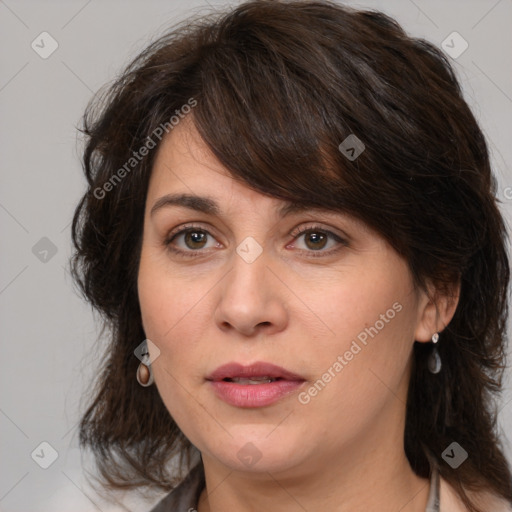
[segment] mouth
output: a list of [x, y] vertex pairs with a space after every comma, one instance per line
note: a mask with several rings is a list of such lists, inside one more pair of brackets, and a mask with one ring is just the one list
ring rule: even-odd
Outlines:
[[265, 376], [260, 376], [262, 377], [246, 378], [237, 377], [233, 378], [225, 378], [221, 380], [228, 382], [233, 382], [244, 385], [254, 385], [266, 383], [274, 382], [278, 380], [284, 380], [281, 378], [273, 378]]
[[262, 362], [258, 362], [245, 366], [239, 363], [233, 362], [224, 365], [218, 368], [207, 377], [206, 380], [215, 381], [235, 382], [241, 384], [247, 385], [267, 383], [281, 380], [294, 381], [305, 381], [303, 377], [271, 363]]
[[301, 376], [270, 363], [258, 362], [248, 366], [244, 366], [238, 363], [231, 363], [221, 366], [206, 378], [210, 383], [218, 398], [233, 406], [243, 408], [252, 408], [268, 406], [290, 394], [298, 390], [306, 380]]

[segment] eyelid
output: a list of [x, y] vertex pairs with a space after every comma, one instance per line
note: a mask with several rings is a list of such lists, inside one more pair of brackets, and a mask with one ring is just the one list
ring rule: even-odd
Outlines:
[[348, 242], [348, 236], [343, 233], [344, 232], [338, 233], [333, 230], [334, 228], [324, 226], [316, 222], [310, 222], [310, 224], [306, 226], [302, 225], [302, 224], [289, 232], [289, 236], [297, 237], [297, 236], [306, 232], [315, 230], [323, 232], [331, 235], [336, 238], [341, 239]]
[[[293, 237], [292, 245], [303, 233], [318, 231], [324, 233], [329, 237], [337, 242], [339, 246], [325, 251], [321, 250], [316, 251], [312, 250], [297, 249], [299, 252], [308, 254], [308, 257], [317, 257], [328, 256], [338, 251], [343, 247], [349, 247], [348, 237], [336, 233], [330, 229], [322, 226], [317, 223], [311, 223], [307, 226], [301, 225], [291, 230], [287, 235]], [[209, 230], [203, 227], [198, 223], [191, 222], [179, 226], [171, 231], [164, 239], [164, 245], [166, 249], [178, 254], [191, 257], [198, 256], [211, 252], [209, 249], [187, 250], [178, 249], [172, 246], [172, 241], [177, 237], [189, 231], [195, 230], [204, 232], [209, 236], [215, 237]], [[289, 242], [286, 246], [287, 248], [290, 244]]]
[[294, 237], [293, 244], [302, 234], [310, 232], [320, 232], [324, 233], [329, 237], [337, 242], [338, 246], [325, 251], [317, 250], [319, 251], [299, 249], [297, 250], [308, 255], [307, 257], [326, 257], [336, 253], [344, 247], [349, 247], [349, 240], [347, 236], [338, 234], [331, 229], [322, 226], [317, 223], [313, 223], [307, 226], [300, 226], [292, 230], [289, 235]]
[[181, 234], [185, 231], [195, 229], [199, 231], [203, 231], [211, 235], [210, 230], [209, 232], [210, 227], [206, 228], [200, 225], [200, 223], [190, 222], [180, 225], [172, 230], [166, 235], [165, 240], [166, 243], [170, 241], [177, 235]]

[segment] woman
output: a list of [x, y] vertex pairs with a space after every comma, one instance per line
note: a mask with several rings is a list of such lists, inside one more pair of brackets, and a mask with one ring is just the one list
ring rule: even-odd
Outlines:
[[445, 56], [428, 42], [407, 36], [395, 21], [379, 12], [358, 11], [329, 2], [256, 1], [242, 4], [226, 14], [189, 21], [146, 48], [103, 97], [90, 106], [83, 121], [87, 144], [83, 160], [89, 187], [74, 215], [72, 271], [87, 299], [103, 315], [111, 337], [80, 432], [81, 445], [93, 449], [104, 487], [111, 490], [147, 487], [170, 492], [152, 511], [293, 511], [512, 511], [512, 476], [500, 444], [493, 401], [500, 389], [504, 362], [509, 272], [504, 223], [498, 209], [486, 143]]

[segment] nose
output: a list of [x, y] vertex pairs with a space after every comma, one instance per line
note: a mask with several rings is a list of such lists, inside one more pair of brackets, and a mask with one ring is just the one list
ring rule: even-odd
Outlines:
[[233, 267], [222, 280], [219, 289], [219, 298], [214, 317], [219, 328], [226, 332], [235, 331], [249, 337], [262, 333], [269, 335], [282, 331], [288, 323], [288, 311], [286, 307], [286, 288], [278, 277], [264, 251], [255, 261], [249, 263], [235, 253], [233, 259]]

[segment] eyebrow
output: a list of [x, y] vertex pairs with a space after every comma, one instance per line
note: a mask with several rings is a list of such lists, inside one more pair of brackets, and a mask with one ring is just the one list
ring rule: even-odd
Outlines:
[[[207, 214], [219, 216], [221, 211], [217, 202], [211, 197], [183, 193], [185, 194], [168, 194], [158, 199], [151, 208], [150, 215], [151, 217], [156, 211], [168, 206], [180, 206]], [[313, 210], [326, 211], [330, 209], [317, 207], [285, 200], [284, 204], [278, 208], [277, 213], [279, 217], [284, 217], [294, 213], [302, 212], [308, 210]]]

